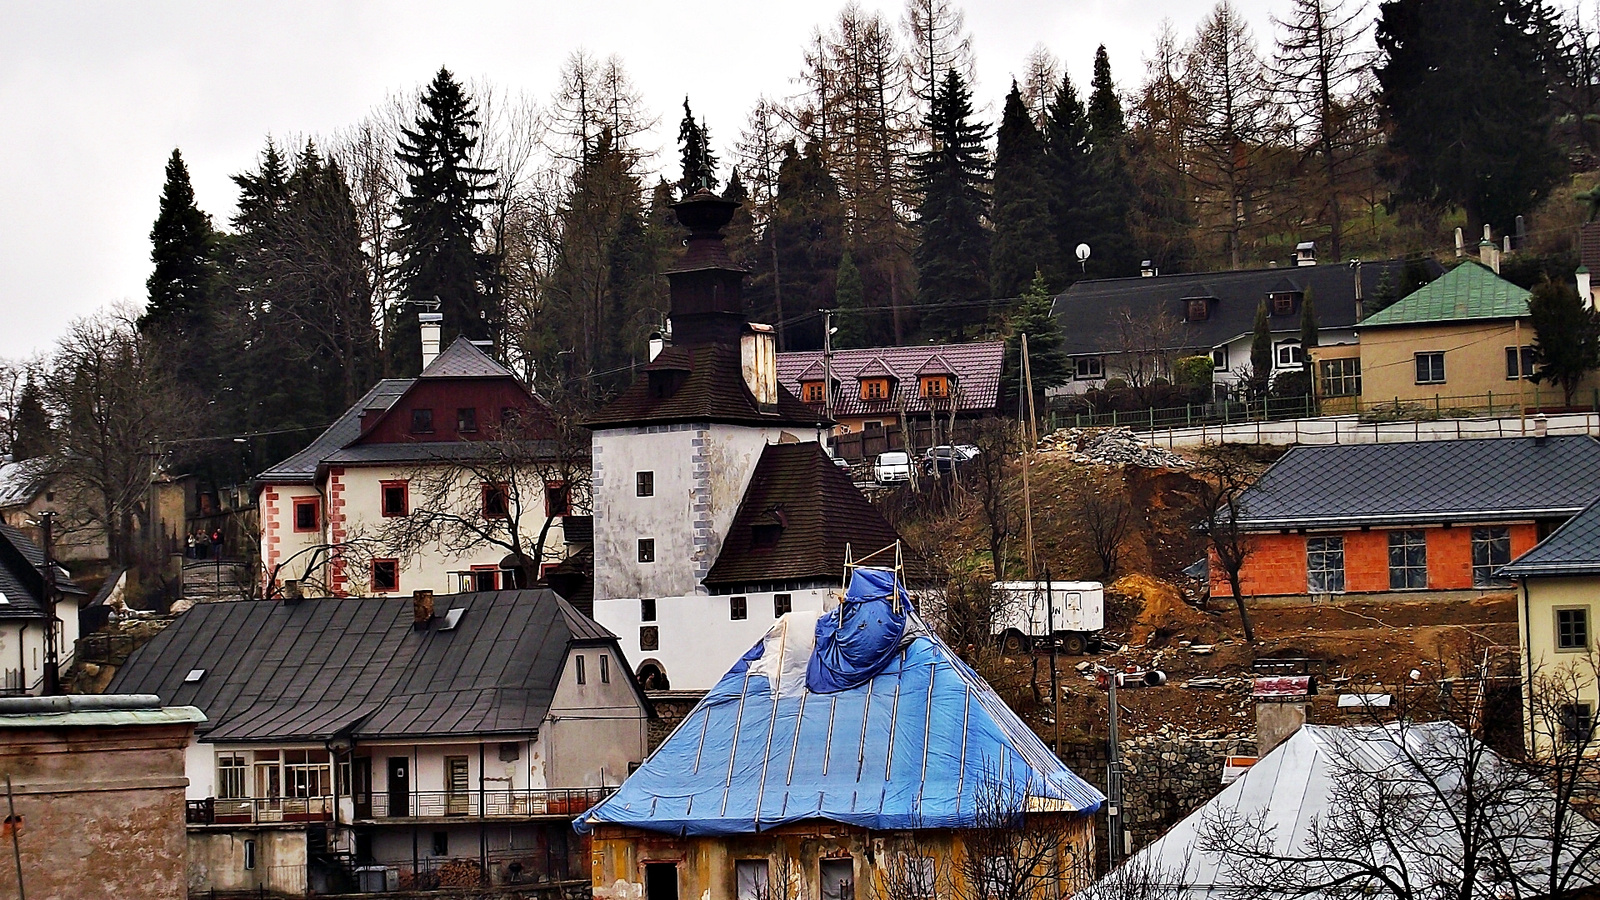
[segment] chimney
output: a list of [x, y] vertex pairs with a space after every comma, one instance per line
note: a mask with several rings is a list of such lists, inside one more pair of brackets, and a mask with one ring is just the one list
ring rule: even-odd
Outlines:
[[282, 582], [282, 604], [285, 606], [293, 606], [298, 605], [303, 598], [303, 592], [300, 584], [298, 580], [286, 580]]
[[653, 362], [665, 347], [665, 338], [659, 331], [651, 334], [648, 344], [648, 359]]
[[1458, 226], [1455, 230], [1455, 255], [1458, 259], [1464, 257], [1464, 238], [1462, 229]]
[[1364, 318], [1364, 293], [1362, 277], [1362, 260], [1354, 259], [1349, 263], [1353, 273], [1353, 279], [1355, 310], [1355, 317], [1357, 322]]
[[1305, 241], [1297, 244], [1295, 251], [1295, 263], [1297, 267], [1313, 266], [1317, 265], [1314, 241]]
[[422, 368], [425, 369], [439, 356], [441, 341], [440, 335], [442, 319], [442, 313], [419, 313], [418, 317], [421, 342]]
[[1141, 262], [1141, 277], [1154, 277], [1158, 275], [1159, 271], [1155, 266], [1152, 260], [1146, 259]]
[[1533, 433], [1535, 440], [1542, 443], [1548, 436], [1548, 419], [1546, 415], [1541, 412], [1534, 419], [1534, 428]]
[[1586, 309], [1594, 309], [1594, 303], [1590, 272], [1586, 266], [1580, 265], [1576, 270], [1576, 282], [1579, 295]]
[[1479, 248], [1480, 263], [1488, 267], [1498, 275], [1500, 271], [1500, 253], [1491, 239], [1491, 227], [1486, 223], [1483, 232], [1483, 238], [1480, 243]]
[[770, 325], [750, 323], [741, 337], [741, 368], [746, 385], [758, 403], [763, 406], [775, 406], [778, 400], [776, 366], [775, 333]]
[[429, 628], [434, 612], [434, 596], [432, 590], [418, 590], [413, 592], [413, 612], [414, 616], [413, 627], [419, 630]]

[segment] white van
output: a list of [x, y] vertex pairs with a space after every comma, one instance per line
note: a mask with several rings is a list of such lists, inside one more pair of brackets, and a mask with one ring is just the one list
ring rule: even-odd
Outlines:
[[911, 476], [911, 461], [908, 453], [904, 451], [888, 451], [879, 454], [874, 462], [873, 472], [875, 481], [880, 484], [904, 483], [909, 481]]
[[1097, 643], [1104, 624], [1104, 588], [1101, 582], [1052, 581], [1046, 582], [1010, 581], [992, 583], [992, 587], [1000, 602], [991, 625], [991, 632], [1007, 651], [1026, 652], [1037, 642], [1046, 642], [1053, 637], [1068, 654], [1081, 654]]

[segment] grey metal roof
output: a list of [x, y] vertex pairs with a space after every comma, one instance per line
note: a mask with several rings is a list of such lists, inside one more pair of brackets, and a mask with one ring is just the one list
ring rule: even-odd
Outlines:
[[511, 371], [495, 361], [465, 337], [459, 337], [434, 359], [420, 374], [420, 378], [469, 377], [515, 377]]
[[[47, 614], [44, 602], [43, 551], [16, 528], [0, 524], [0, 594], [4, 594], [5, 602], [0, 604], [0, 619], [31, 619], [44, 618]], [[83, 596], [87, 593], [71, 581], [66, 570], [56, 565], [57, 590], [61, 594]]]
[[[414, 629], [411, 598], [313, 599], [292, 605], [256, 600], [196, 605], [134, 654], [118, 672], [107, 690], [158, 694], [165, 703], [198, 706], [209, 718], [201, 737], [212, 742], [323, 740], [340, 733], [362, 738], [418, 738], [535, 732], [545, 717], [571, 644], [604, 641], [622, 658], [613, 636], [547, 589], [472, 593], [436, 597], [433, 627]], [[446, 611], [465, 609], [455, 629], [439, 630]], [[183, 680], [192, 669], [205, 671], [196, 683]]]
[[410, 387], [415, 379], [383, 379], [304, 449], [269, 468], [256, 477], [258, 483], [282, 484], [289, 483], [314, 483], [319, 465], [329, 455], [359, 437], [361, 414], [368, 409], [387, 409]]
[[[1144, 321], [1163, 312], [1175, 322], [1172, 349], [1204, 351], [1251, 332], [1258, 307], [1270, 292], [1312, 290], [1319, 327], [1323, 330], [1356, 326], [1355, 285], [1351, 267], [1344, 263], [1312, 266], [1079, 281], [1054, 299], [1052, 314], [1060, 321], [1063, 347], [1068, 354], [1095, 354], [1121, 351], [1124, 342], [1118, 325], [1125, 311]], [[1401, 283], [1405, 261], [1399, 260], [1364, 262], [1361, 271], [1363, 297], [1374, 298], [1383, 272], [1390, 272], [1396, 284]], [[1291, 314], [1271, 317], [1272, 332], [1299, 334], [1300, 304], [1296, 303]], [[1212, 298], [1207, 319], [1195, 322], [1185, 322], [1187, 299]], [[1443, 270], [1434, 262], [1429, 268], [1435, 276]]]
[[[412, 462], [468, 461], [492, 458], [505, 451], [494, 441], [410, 441], [412, 442], [360, 444], [331, 451], [321, 460], [321, 464], [353, 466]], [[557, 459], [562, 451], [560, 444], [552, 440], [518, 441], [515, 450], [517, 457], [535, 459]]]
[[1573, 516], [1600, 495], [1600, 443], [1585, 435], [1538, 438], [1525, 437], [1294, 447], [1241, 496], [1242, 524], [1252, 530], [1297, 527], [1421, 524]]
[[1600, 500], [1597, 500], [1550, 535], [1535, 547], [1499, 571], [1507, 576], [1548, 576], [1593, 574], [1600, 573]]

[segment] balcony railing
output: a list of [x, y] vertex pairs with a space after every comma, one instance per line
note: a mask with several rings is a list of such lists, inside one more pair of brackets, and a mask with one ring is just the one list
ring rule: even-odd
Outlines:
[[186, 804], [186, 820], [188, 824], [245, 824], [324, 821], [333, 819], [334, 797], [311, 797], [307, 798], [235, 799], [219, 799], [189, 800]]
[[413, 792], [406, 796], [407, 805], [404, 809], [392, 804], [389, 794], [375, 793], [371, 799], [371, 817], [375, 819], [408, 817], [431, 818], [463, 817], [468, 818], [516, 818], [540, 816], [576, 816], [597, 804], [616, 788], [575, 788], [571, 789], [534, 789], [457, 792], [433, 791]]

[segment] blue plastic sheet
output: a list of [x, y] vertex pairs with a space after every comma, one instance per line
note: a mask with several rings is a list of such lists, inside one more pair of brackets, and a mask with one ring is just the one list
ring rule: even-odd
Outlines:
[[832, 693], [852, 688], [869, 680], [889, 664], [903, 636], [910, 607], [909, 599], [890, 570], [858, 568], [853, 571], [850, 585], [840, 606], [820, 619], [817, 624], [815, 650], [807, 667], [807, 689], [817, 693]]

